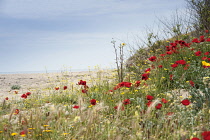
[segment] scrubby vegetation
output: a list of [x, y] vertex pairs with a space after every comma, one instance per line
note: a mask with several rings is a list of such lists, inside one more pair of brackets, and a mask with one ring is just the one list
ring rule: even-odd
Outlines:
[[22, 87], [19, 85], [13, 85], [12, 87], [11, 85], [11, 90], [16, 90], [17, 89], [18, 90]]

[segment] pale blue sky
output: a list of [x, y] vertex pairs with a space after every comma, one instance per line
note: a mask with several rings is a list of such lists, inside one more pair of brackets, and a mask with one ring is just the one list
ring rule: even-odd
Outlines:
[[[31, 71], [47, 70], [59, 70], [64, 67], [72, 67], [72, 69], [87, 69], [89, 65], [92, 69], [95, 65], [99, 65], [103, 68], [113, 66], [115, 61], [114, 50], [111, 43], [113, 37], [122, 40], [126, 40], [130, 34], [134, 34], [138, 33], [138, 36], [142, 36], [146, 26], [153, 26], [157, 22], [157, 18], [168, 17], [172, 15], [176, 9], [181, 10], [185, 9], [185, 0], [0, 0], [0, 72]], [[118, 39], [116, 43], [122, 43]]]

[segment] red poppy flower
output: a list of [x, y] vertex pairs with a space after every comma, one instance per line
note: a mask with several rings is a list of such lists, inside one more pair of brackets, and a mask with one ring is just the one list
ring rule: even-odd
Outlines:
[[[121, 106], [121, 109], [119, 110], [123, 111], [125, 109], [124, 106]], [[117, 110], [118, 108], [118, 106], [116, 106], [113, 108]]]
[[66, 90], [67, 88], [67, 86], [64, 86], [63, 89]]
[[210, 38], [207, 38], [206, 41], [209, 42], [210, 42]]
[[175, 63], [170, 66], [174, 68], [175, 68], [179, 65]]
[[26, 135], [27, 132], [24, 130], [20, 132], [20, 135]]
[[195, 52], [196, 57], [197, 56], [200, 56], [202, 52], [200, 51], [199, 51]]
[[120, 88], [120, 86], [118, 85], [114, 87], [113, 90], [116, 90]]
[[27, 92], [26, 94], [27, 96], [31, 95], [31, 92]]
[[183, 100], [182, 99], [181, 103], [186, 106], [190, 104], [190, 101], [187, 99]]
[[203, 133], [201, 134], [204, 140], [210, 140], [210, 131], [203, 131], [205, 132], [201, 132]]
[[190, 85], [194, 87], [194, 82], [191, 80], [189, 81]]
[[27, 124], [26, 121], [23, 120], [22, 123], [22, 125], [26, 125]]
[[164, 57], [166, 54], [160, 54], [160, 56]]
[[118, 109], [118, 106], [115, 106], [114, 109]]
[[204, 36], [200, 36], [200, 40], [198, 41], [203, 42], [205, 41], [205, 40]]
[[203, 68], [210, 68], [210, 66], [203, 66]]
[[133, 83], [127, 82], [122, 82], [117, 85], [119, 86], [115, 88], [119, 88], [122, 87], [126, 87], [130, 88], [132, 84]]
[[172, 46], [166, 46], [166, 51], [169, 51], [173, 49]]
[[82, 93], [87, 93], [88, 90], [84, 89], [82, 89]]
[[123, 85], [126, 87], [130, 88], [132, 84], [133, 83], [128, 82], [124, 82]]
[[78, 109], [79, 107], [80, 106], [74, 105], [73, 108]]
[[146, 72], [150, 72], [152, 70], [149, 68], [144, 71]]
[[157, 58], [155, 57], [157, 56], [153, 56], [148, 59], [153, 62], [154, 60], [155, 62]]
[[96, 105], [96, 100], [95, 99], [91, 99], [90, 102], [92, 105]]
[[186, 61], [184, 60], [179, 60], [174, 63], [184, 65], [186, 64]]
[[167, 103], [169, 101], [167, 100], [164, 98], [163, 98], [160, 100], [164, 103]]
[[151, 73], [145, 73], [143, 74], [142, 75], [142, 80], [147, 80], [149, 78], [149, 74]]
[[22, 94], [21, 97], [22, 98], [26, 99], [27, 97], [27, 95], [26, 94]]
[[202, 57], [202, 60], [207, 60], [209, 58], [205, 57]]
[[141, 82], [139, 80], [135, 82], [135, 86], [137, 87], [141, 85], [140, 84]]
[[195, 137], [190, 140], [199, 140], [201, 139]]
[[149, 107], [152, 103], [152, 101], [149, 101], [145, 104]]
[[155, 98], [153, 97], [154, 96], [148, 95], [146, 96], [147, 100], [153, 100]]
[[199, 38], [196, 38], [191, 41], [195, 43], [199, 43], [201, 42], [197, 39]]
[[59, 87], [55, 87], [55, 90], [59, 90]]
[[8, 100], [10, 98], [6, 97], [5, 100]]
[[130, 99], [125, 99], [123, 102], [124, 105], [130, 104], [130, 102], [131, 104]]
[[78, 83], [78, 85], [86, 85], [86, 81], [80, 80]]
[[128, 82], [121, 82], [120, 85], [122, 87], [131, 87], [132, 83]]
[[158, 68], [162, 68], [164, 66], [160, 65], [159, 64]]
[[209, 55], [210, 53], [209, 52], [205, 52], [204, 55]]
[[157, 109], [161, 109], [162, 108], [162, 104], [160, 103], [156, 105], [155, 108]]
[[174, 52], [169, 51], [167, 51], [166, 54], [170, 55]]
[[19, 109], [16, 109], [14, 114], [16, 115], [19, 114], [20, 110], [19, 112]]
[[210, 30], [205, 30], [205, 33], [208, 33], [209, 31]]
[[172, 74], [169, 76], [170, 80], [173, 80], [173, 75]]

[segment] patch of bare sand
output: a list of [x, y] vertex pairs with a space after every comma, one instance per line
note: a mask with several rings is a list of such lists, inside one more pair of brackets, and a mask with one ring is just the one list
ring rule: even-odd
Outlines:
[[[0, 99], [1, 101], [5, 99], [7, 97], [10, 99], [21, 99], [20, 96], [25, 93], [34, 89], [42, 89], [52, 87], [57, 85], [60, 86], [62, 81], [67, 81], [71, 83], [76, 85], [77, 84], [79, 80], [91, 81], [91, 82], [95, 81], [93, 79], [99, 78], [102, 77], [102, 79], [110, 77], [113, 73], [113, 72], [109, 70], [105, 70], [101, 71], [97, 71], [91, 71], [75, 72], [71, 72], [51, 73], [43, 73], [23, 74], [0, 74]], [[22, 87], [18, 90], [13, 90], [10, 88], [14, 85], [18, 85]], [[18, 91], [17, 95], [14, 91]]]

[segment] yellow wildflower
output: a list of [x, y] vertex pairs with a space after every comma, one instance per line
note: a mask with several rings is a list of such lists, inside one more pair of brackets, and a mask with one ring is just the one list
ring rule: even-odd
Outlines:
[[122, 47], [123, 46], [127, 45], [125, 43], [121, 43]]
[[36, 128], [27, 128], [30, 130], [34, 129]]
[[44, 130], [41, 132], [52, 132], [52, 130]]
[[27, 136], [25, 135], [27, 134], [23, 134], [19, 136], [24, 137]]
[[205, 66], [210, 66], [210, 63], [208, 63], [204, 61], [202, 61], [202, 65]]
[[61, 135], [68, 135], [70, 133], [64, 133]]
[[19, 135], [18, 134], [18, 133], [12, 133], [11, 136]]
[[209, 79], [210, 77], [203, 77], [204, 81], [206, 79]]

